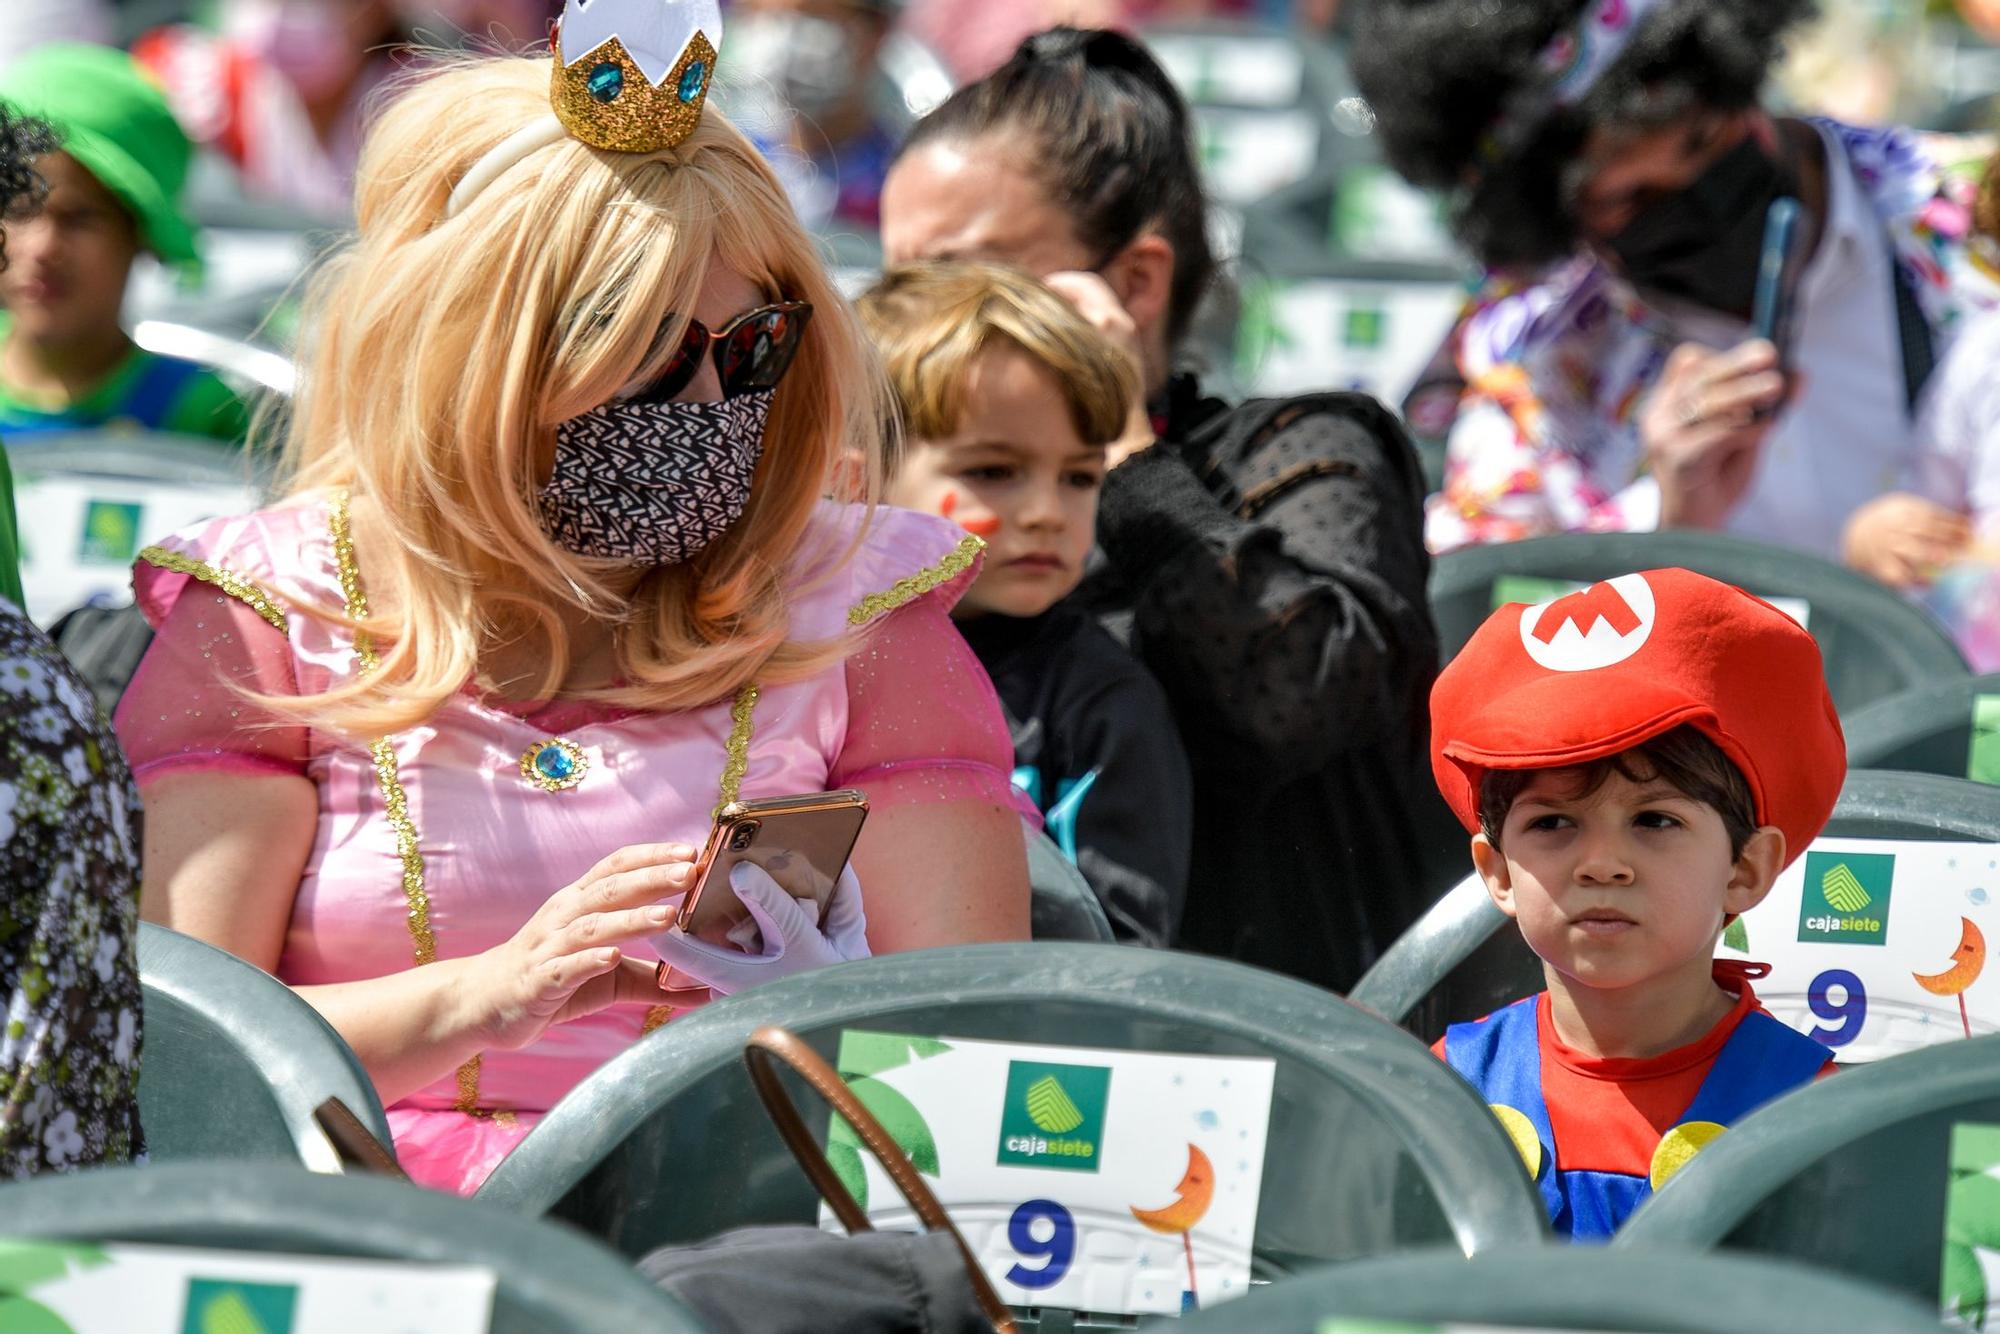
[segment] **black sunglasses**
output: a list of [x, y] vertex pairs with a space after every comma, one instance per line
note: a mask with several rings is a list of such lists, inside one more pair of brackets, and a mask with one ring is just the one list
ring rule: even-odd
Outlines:
[[788, 301], [748, 310], [713, 332], [698, 320], [690, 319], [680, 343], [656, 377], [627, 401], [658, 403], [673, 399], [685, 390], [697, 374], [704, 354], [712, 354], [724, 400], [774, 388], [788, 371], [800, 347], [812, 314], [812, 305], [802, 301]]

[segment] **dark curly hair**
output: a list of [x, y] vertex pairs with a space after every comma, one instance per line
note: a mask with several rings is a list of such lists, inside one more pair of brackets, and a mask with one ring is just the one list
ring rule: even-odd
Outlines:
[[1207, 209], [1187, 105], [1158, 61], [1135, 39], [1107, 30], [1056, 27], [1024, 38], [1012, 57], [996, 71], [959, 89], [912, 128], [902, 153], [931, 141], [962, 142], [1005, 132], [1052, 199], [1064, 208], [1084, 245], [1108, 258], [1152, 227], [1172, 246], [1176, 260], [1165, 329], [1170, 344], [1180, 341], [1218, 270], [1207, 232]]
[[[38, 208], [47, 187], [34, 169], [34, 159], [57, 148], [56, 137], [48, 126], [10, 113], [4, 106], [0, 106], [0, 220], [18, 219]], [[0, 270], [6, 267], [4, 232], [0, 234]]]
[[1733, 112], [1755, 106], [1788, 30], [1817, 11], [1814, 0], [1673, 0], [1648, 17], [1616, 64], [1580, 104], [1557, 111], [1510, 153], [1476, 171], [1484, 142], [1517, 91], [1539, 77], [1537, 57], [1558, 34], [1578, 21], [1588, 0], [1361, 0], [1356, 16], [1351, 56], [1355, 77], [1374, 110], [1389, 162], [1414, 184], [1452, 193], [1455, 232], [1483, 262], [1498, 268], [1535, 268], [1567, 258], [1579, 243], [1568, 202], [1576, 184], [1575, 160], [1593, 128], [1609, 125], [1642, 129], [1668, 125], [1698, 110]]

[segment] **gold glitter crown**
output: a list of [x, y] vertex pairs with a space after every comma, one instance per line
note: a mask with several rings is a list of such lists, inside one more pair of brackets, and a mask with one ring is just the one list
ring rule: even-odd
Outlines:
[[568, 0], [554, 39], [555, 59], [551, 90], [552, 109], [570, 135], [598, 149], [631, 153], [652, 153], [684, 143], [698, 125], [714, 74], [721, 23], [717, 0]]

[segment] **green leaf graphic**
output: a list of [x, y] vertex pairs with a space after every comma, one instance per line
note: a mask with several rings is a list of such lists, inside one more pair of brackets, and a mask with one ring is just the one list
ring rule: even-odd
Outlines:
[[0, 1329], [10, 1334], [76, 1334], [71, 1325], [45, 1307], [25, 1297], [0, 1294]]
[[1028, 1115], [1037, 1127], [1050, 1134], [1062, 1134], [1074, 1129], [1083, 1123], [1085, 1117], [1053, 1075], [1047, 1075], [1028, 1087], [1025, 1099]]
[[[876, 1079], [862, 1077], [846, 1081], [858, 1100], [872, 1113], [921, 1174], [937, 1177], [942, 1173], [935, 1137], [921, 1113], [900, 1091]], [[865, 1175], [861, 1161], [862, 1149], [858, 1135], [846, 1121], [835, 1114], [829, 1128], [827, 1155], [864, 1212], [868, 1207]], [[843, 1167], [841, 1158], [851, 1159], [851, 1165]]]
[[1984, 1329], [1988, 1302], [1983, 1273], [1974, 1248], [1947, 1241], [1943, 1254], [1941, 1305], [1944, 1314], [1963, 1322], [1973, 1330]]
[[1747, 954], [1749, 950], [1746, 926], [1740, 917], [1728, 924], [1721, 941], [1725, 947], [1738, 952]]
[[845, 1128], [845, 1122], [836, 1118], [826, 1151], [827, 1159], [835, 1174], [854, 1199], [858, 1207], [866, 1213], [868, 1199], [867, 1179], [859, 1148], [850, 1140], [842, 1140], [837, 1132]]
[[850, 1030], [842, 1032], [837, 1064], [838, 1071], [843, 1077], [872, 1076], [909, 1064], [913, 1060], [921, 1060], [952, 1051], [951, 1045], [932, 1038], [903, 1034]]
[[1845, 863], [1838, 863], [1822, 877], [1822, 890], [1827, 902], [1838, 911], [1852, 913], [1866, 907], [1872, 901], [1872, 897]]
[[0, 1240], [0, 1294], [24, 1293], [44, 1283], [64, 1277], [75, 1270], [98, 1266], [108, 1262], [108, 1257], [99, 1247], [69, 1244], [50, 1244], [27, 1241]]

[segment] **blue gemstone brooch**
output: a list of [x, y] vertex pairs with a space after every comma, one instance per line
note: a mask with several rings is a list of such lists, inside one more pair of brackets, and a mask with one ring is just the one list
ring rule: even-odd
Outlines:
[[589, 768], [588, 757], [580, 747], [568, 740], [555, 738], [535, 743], [524, 752], [520, 761], [520, 771], [525, 779], [545, 791], [553, 793], [572, 789], [582, 781]]

